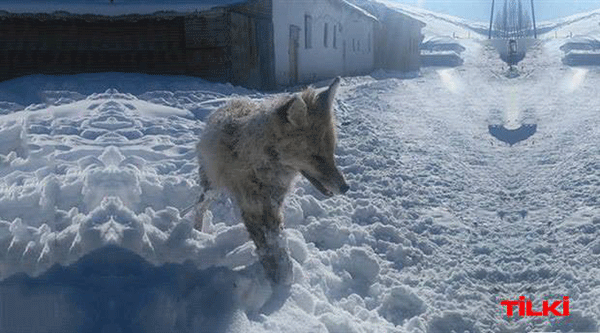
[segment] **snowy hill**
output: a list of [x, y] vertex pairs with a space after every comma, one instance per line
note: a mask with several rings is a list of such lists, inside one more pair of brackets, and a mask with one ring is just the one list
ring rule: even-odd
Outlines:
[[570, 34], [568, 33], [573, 33], [577, 35], [587, 35], [598, 34], [600, 31], [600, 26], [597, 21], [600, 17], [600, 10], [593, 11], [569, 16], [558, 20], [547, 22], [542, 22], [541, 25], [550, 28], [552, 32], [548, 35], [556, 34], [562, 37]]
[[[465, 63], [455, 68], [426, 67], [412, 77], [379, 71], [369, 76], [344, 78], [336, 102], [339, 141], [335, 156], [351, 187], [347, 194], [327, 199], [302, 178], [286, 202], [285, 221], [288, 246], [294, 262], [294, 284], [288, 289], [273, 288], [265, 281], [252, 244], [231, 200], [224, 195], [212, 206], [202, 233], [193, 229], [193, 213], [181, 217], [181, 211], [197, 199], [198, 187], [195, 145], [206, 115], [235, 95], [264, 98], [264, 94], [225, 84], [213, 84], [194, 78], [112, 73], [65, 76], [31, 76], [0, 83], [0, 332], [431, 332], [509, 332], [554, 331], [597, 332], [600, 327], [600, 114], [600, 71], [595, 67], [568, 67], [562, 61], [567, 30], [582, 37], [598, 39], [595, 13], [553, 23], [563, 34], [546, 33], [519, 65], [519, 76], [508, 79], [495, 50], [469, 27], [472, 23], [446, 16], [413, 10], [426, 23], [425, 36], [433, 42], [455, 40]], [[533, 300], [534, 310], [540, 310], [544, 301], [570, 296], [570, 316], [531, 317], [507, 316], [501, 300], [517, 300], [521, 295]], [[537, 124], [534, 136], [511, 146], [489, 135], [488, 125]]]

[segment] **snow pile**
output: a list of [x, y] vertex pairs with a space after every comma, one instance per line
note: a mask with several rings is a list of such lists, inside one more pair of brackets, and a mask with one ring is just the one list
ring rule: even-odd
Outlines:
[[585, 37], [579, 37], [571, 38], [565, 43], [560, 47], [560, 50], [566, 53], [576, 50], [596, 51], [600, 49], [600, 41], [592, 37], [587, 36]]
[[425, 40], [421, 44], [421, 66], [440, 66], [451, 67], [460, 66], [464, 62], [460, 56], [461, 52], [465, 51], [465, 47], [455, 40], [448, 37], [432, 37]]
[[421, 45], [421, 49], [426, 51], [435, 52], [452, 51], [458, 53], [458, 54], [466, 50], [462, 45], [455, 40], [448, 37], [432, 37], [424, 40]]
[[560, 47], [561, 51], [565, 52], [565, 56], [563, 59], [564, 63], [571, 66], [581, 66], [600, 65], [600, 41], [591, 37], [577, 37], [575, 38], [571, 38]]

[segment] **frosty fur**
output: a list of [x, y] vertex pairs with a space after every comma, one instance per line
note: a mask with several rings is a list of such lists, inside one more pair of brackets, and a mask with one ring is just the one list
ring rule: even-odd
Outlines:
[[197, 147], [200, 169], [201, 186], [205, 189], [198, 211], [197, 230], [202, 227], [201, 216], [210, 203], [211, 192], [226, 189], [240, 208], [242, 218], [251, 238], [255, 243], [259, 257], [268, 277], [274, 282], [290, 283], [292, 266], [281, 235], [283, 221], [281, 212], [283, 200], [298, 174], [302, 174], [322, 193], [327, 196], [344, 193], [350, 188], [335, 163], [334, 157], [335, 141], [335, 123], [332, 108], [334, 97], [341, 80], [337, 77], [328, 88], [318, 94], [312, 87], [297, 94], [276, 101], [254, 102], [248, 99], [235, 99], [210, 115]]

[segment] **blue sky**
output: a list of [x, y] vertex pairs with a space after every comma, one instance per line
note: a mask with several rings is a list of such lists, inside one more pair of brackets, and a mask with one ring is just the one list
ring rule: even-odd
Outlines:
[[[491, 5], [491, 0], [395, 0], [395, 1], [425, 8], [432, 11], [441, 12], [478, 21], [485, 21], [489, 20]], [[549, 20], [596, 9], [600, 9], [600, 0], [534, 0], [534, 4], [537, 21]], [[495, 8], [499, 8], [504, 2], [504, 0], [496, 0]], [[530, 12], [530, 0], [522, 0], [523, 4], [527, 3], [527, 7]]]

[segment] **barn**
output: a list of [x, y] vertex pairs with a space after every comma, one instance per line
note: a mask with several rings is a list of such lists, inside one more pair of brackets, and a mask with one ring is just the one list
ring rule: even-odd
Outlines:
[[[386, 19], [386, 24], [360, 7], [343, 0], [186, 0], [168, 2], [153, 0], [84, 0], [39, 2], [35, 0], [0, 0], [0, 80], [31, 74], [72, 74], [86, 72], [144, 72], [142, 73], [198, 76], [212, 81], [227, 82], [252, 88], [267, 89], [308, 82], [337, 75], [354, 75], [367, 73], [378, 67], [388, 68], [389, 58], [413, 49], [404, 39], [403, 28], [414, 34], [412, 26]], [[411, 64], [400, 69], [414, 69], [415, 59], [399, 60]], [[386, 54], [387, 60], [383, 61], [376, 57], [376, 53]]]

